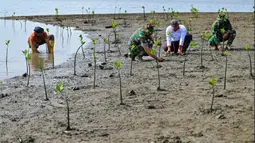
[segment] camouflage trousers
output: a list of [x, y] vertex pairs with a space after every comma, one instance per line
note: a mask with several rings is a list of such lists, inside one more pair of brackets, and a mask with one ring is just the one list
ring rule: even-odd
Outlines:
[[[139, 43], [135, 43], [131, 42], [129, 44], [129, 53], [132, 59], [136, 59], [135, 58], [137, 55], [140, 60], [143, 56], [148, 56], [148, 55], [144, 50], [143, 46]], [[152, 48], [152, 44], [153, 46], [152, 42], [149, 42], [149, 48]]]
[[[223, 42], [223, 34], [219, 32], [215, 32], [217, 33], [213, 35], [209, 38], [209, 43], [211, 46], [215, 46], [217, 47], [221, 41], [222, 42]], [[229, 36], [227, 40], [226, 38], [224, 41], [227, 41], [227, 46], [231, 46], [236, 36], [236, 31], [234, 30], [229, 31], [225, 32], [230, 35]]]

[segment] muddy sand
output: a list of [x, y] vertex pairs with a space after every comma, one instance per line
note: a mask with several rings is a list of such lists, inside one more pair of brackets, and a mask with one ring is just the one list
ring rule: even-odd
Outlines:
[[[84, 48], [86, 52], [85, 59], [79, 53], [77, 61], [77, 75], [73, 76], [73, 57], [64, 63], [53, 68], [45, 68], [45, 75], [49, 101], [44, 101], [45, 97], [41, 72], [33, 70], [29, 87], [26, 87], [26, 78], [21, 75], [7, 80], [1, 88], [0, 107], [0, 143], [7, 143], [21, 142], [52, 143], [98, 142], [161, 143], [253, 143], [254, 125], [254, 80], [250, 75], [249, 68], [250, 68], [248, 55], [242, 46], [249, 45], [251, 57], [254, 63], [254, 25], [252, 13], [229, 13], [230, 21], [238, 33], [229, 54], [226, 84], [226, 90], [224, 86], [225, 56], [221, 56], [220, 52], [213, 50], [213, 61], [208, 46], [204, 47], [203, 62], [204, 68], [200, 68], [200, 53], [201, 43], [200, 32], [209, 31], [218, 13], [199, 13], [199, 18], [192, 21], [192, 28], [193, 42], [199, 43], [200, 45], [191, 49], [187, 56], [185, 77], [183, 73], [184, 56], [176, 56], [164, 57], [166, 62], [160, 63], [160, 75], [162, 91], [158, 91], [158, 74], [155, 61], [148, 57], [144, 57], [144, 61], [133, 61], [133, 76], [130, 76], [130, 59], [123, 56], [128, 52], [127, 40], [132, 33], [138, 28], [145, 24], [142, 14], [127, 14], [124, 21], [123, 16], [116, 15], [116, 21], [120, 23], [117, 29], [121, 41], [117, 45], [111, 44], [111, 49], [107, 53], [107, 64], [102, 66], [104, 61], [103, 46], [103, 38], [111, 32], [112, 28], [104, 28], [111, 25], [111, 19], [115, 16], [101, 14], [95, 15], [95, 24], [91, 25], [87, 15], [61, 15], [62, 22], [57, 21], [55, 16], [30, 16], [16, 17], [14, 19], [35, 21], [48, 24], [70, 26], [83, 31], [91, 37], [97, 39], [96, 50], [97, 55], [96, 76], [96, 86], [93, 90], [93, 63], [91, 45]], [[65, 89], [64, 94], [69, 96], [71, 131], [66, 132], [67, 120], [65, 100], [63, 96], [55, 93], [55, 86], [58, 80], [62, 80]], [[166, 14], [159, 13], [154, 16], [161, 24], [157, 27], [159, 35], [164, 35], [165, 29], [169, 25], [170, 15], [166, 21]], [[111, 62], [121, 60], [121, 70], [123, 101], [125, 105], [120, 105], [120, 91], [118, 73]], [[216, 79], [215, 96], [213, 111], [209, 113], [212, 97], [212, 89], [208, 82], [213, 75]], [[180, 13], [179, 18], [187, 22], [192, 13]], [[148, 14], [146, 16], [148, 21], [154, 15]], [[120, 47], [121, 56], [117, 47]], [[165, 52], [161, 51], [162, 57]], [[114, 40], [112, 35], [110, 41]], [[92, 66], [87, 65], [92, 62]]]

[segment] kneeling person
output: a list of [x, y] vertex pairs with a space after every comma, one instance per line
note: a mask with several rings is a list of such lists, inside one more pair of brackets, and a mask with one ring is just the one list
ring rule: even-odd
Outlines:
[[53, 53], [54, 49], [54, 35], [48, 35], [45, 31], [44, 33], [44, 29], [40, 27], [35, 27], [34, 30], [35, 31], [31, 33], [28, 39], [29, 48], [31, 48], [33, 53], [39, 53], [38, 48], [41, 44], [42, 45], [46, 43], [47, 47], [48, 53]]
[[130, 52], [131, 59], [134, 60], [137, 55], [139, 59], [142, 59], [143, 56], [147, 56], [148, 54], [150, 56], [156, 60], [160, 62], [163, 62], [164, 60], [163, 58], [155, 56], [156, 55], [151, 54], [150, 49], [152, 46], [154, 42], [152, 36], [152, 35], [154, 31], [154, 26], [151, 24], [147, 24], [147, 26], [142, 28], [140, 28], [137, 30], [135, 32], [130, 38], [128, 43]]
[[179, 25], [178, 21], [174, 19], [170, 21], [170, 26], [167, 27], [166, 32], [166, 36], [167, 46], [163, 49], [166, 51], [166, 55], [169, 55], [172, 50], [175, 54], [177, 54], [182, 55], [183, 51], [185, 53], [192, 39], [192, 35], [191, 34], [187, 34], [186, 29], [187, 28], [183, 25]]

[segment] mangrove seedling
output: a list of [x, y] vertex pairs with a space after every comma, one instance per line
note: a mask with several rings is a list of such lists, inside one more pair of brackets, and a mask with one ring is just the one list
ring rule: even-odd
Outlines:
[[15, 15], [15, 12], [13, 12], [12, 17], [16, 16]]
[[85, 59], [85, 55], [84, 51], [83, 46], [85, 43], [84, 43], [82, 34], [79, 35], [81, 46], [82, 44], [81, 51], [82, 49], [83, 59]]
[[224, 54], [226, 58], [225, 63], [225, 70], [224, 83], [224, 91], [226, 89], [226, 85], [227, 73], [227, 60], [228, 62], [227, 58], [229, 54], [230, 53], [226, 50], [225, 52], [224, 50]]
[[5, 45], [6, 43], [6, 66], [8, 62], [8, 50], [10, 42], [10, 40], [6, 40]]
[[120, 61], [117, 61], [113, 62], [113, 63], [118, 71], [119, 82], [120, 86], [120, 105], [124, 105], [122, 97], [122, 88], [121, 79], [120, 68], [121, 64]]
[[175, 11], [172, 7], [171, 10], [171, 19], [178, 19], [179, 15], [178, 11]]
[[118, 7], [115, 6], [114, 14], [114, 18], [112, 19], [115, 19], [116, 9]]
[[203, 64], [203, 51], [205, 39], [205, 35], [204, 31], [201, 35], [201, 39], [202, 45], [200, 49], [200, 54], [201, 64], [200, 69], [201, 69], [205, 68]]
[[61, 80], [59, 80], [55, 87], [55, 90], [58, 95], [60, 93], [63, 97], [64, 95], [67, 107], [67, 126], [66, 130], [69, 131], [71, 130], [70, 125], [70, 117], [69, 113], [70, 115], [69, 101], [68, 96], [63, 94], [64, 90], [63, 84]]
[[91, 25], [94, 25], [96, 23], [94, 18], [95, 12], [96, 11], [92, 10], [91, 23]]
[[31, 58], [31, 52], [30, 54], [28, 50], [24, 50], [22, 51], [24, 56], [25, 56], [26, 63], [26, 67], [27, 79], [27, 86], [29, 86], [30, 74], [30, 67], [29, 62]]
[[126, 17], [127, 15], [127, 10], [125, 10], [123, 14], [124, 22], [124, 27], [127, 27]]
[[37, 65], [41, 72], [43, 80], [44, 87], [45, 95], [45, 100], [48, 101], [49, 100], [47, 94], [47, 90], [45, 80], [44, 68], [40, 60], [38, 60]]
[[56, 9], [55, 7], [55, 16], [57, 17], [59, 12], [57, 7]]
[[145, 13], [145, 8], [146, 7], [142, 6], [143, 11], [144, 21], [146, 20]]
[[[204, 31], [204, 36], [205, 40], [207, 40], [208, 41], [212, 35], [211, 34], [210, 32], [206, 31], [205, 33]], [[210, 45], [209, 48], [211, 56], [213, 62], [214, 60], [214, 58], [213, 53]]]
[[250, 54], [249, 50], [249, 46], [247, 45], [245, 45], [244, 48], [247, 52], [249, 58], [250, 66], [250, 74], [253, 78], [252, 67], [252, 63]]
[[106, 53], [106, 45], [108, 42], [107, 38], [103, 38], [104, 42], [104, 58], [105, 62], [104, 60], [105, 64], [107, 62]]
[[210, 110], [212, 113], [213, 107], [212, 109], [213, 106], [215, 94], [215, 89], [216, 81], [213, 76], [209, 81], [209, 83], [211, 86], [213, 90], [213, 92], [211, 104]]
[[222, 35], [222, 37], [223, 45], [221, 51], [222, 49], [222, 56], [224, 56], [224, 52], [225, 46], [224, 48], [225, 44], [224, 46], [225, 39], [224, 38], [225, 29], [223, 28], [221, 29], [220, 30], [220, 31]]
[[93, 89], [94, 89], [96, 85], [95, 86], [96, 78], [96, 55], [95, 51], [96, 45], [96, 38], [92, 38], [93, 46], [94, 44], [93, 49], [93, 53], [94, 67], [94, 76]]
[[154, 10], [151, 11], [152, 17], [152, 19], [156, 19], [155, 18], [156, 11]]
[[193, 3], [191, 6], [191, 9], [190, 10], [194, 17], [194, 18], [198, 18], [198, 12], [199, 12], [197, 8], [193, 7]]
[[[164, 14], [166, 10], [164, 6], [162, 6], [163, 11], [163, 15]], [[166, 13], [166, 18], [164, 15], [164, 19], [167, 20], [167, 15]]]
[[107, 39], [108, 43], [108, 51], [112, 51], [110, 49], [110, 39], [111, 31], [108, 35], [108, 41]]
[[82, 18], [83, 16], [84, 6], [83, 8], [82, 6]]
[[[131, 58], [130, 69], [130, 76], [133, 76], [132, 70], [133, 66], [133, 61], [131, 57], [130, 60]], [[132, 45], [131, 47], [131, 51], [134, 51], [135, 47], [135, 45]]]
[[[86, 43], [83, 39], [81, 34], [80, 36], [80, 40], [81, 44], [77, 50], [76, 51], [74, 59], [74, 75], [76, 75], [76, 62], [77, 54], [80, 48], [84, 47], [82, 46]], [[85, 55], [84, 56], [85, 58]]]
[[[185, 76], [185, 69], [187, 56], [189, 52], [185, 54], [184, 57], [183, 71], [183, 76]], [[192, 40], [189, 45], [190, 48], [196, 47], [198, 44], [197, 43], [193, 43]]]
[[[160, 74], [159, 67], [160, 69], [159, 64], [159, 63], [156, 59], [156, 62], [157, 66], [156, 66], [158, 74], [158, 85], [157, 89], [158, 91], [161, 90], [160, 85]], [[153, 55], [157, 54], [156, 53], [155, 49], [158, 48], [159, 44], [159, 42], [155, 40], [154, 43], [153, 48], [150, 49], [150, 53]]]
[[190, 18], [188, 19], [189, 23], [189, 27], [188, 25], [187, 30], [189, 33], [192, 31], [192, 20], [194, 19]]
[[112, 27], [114, 35], [115, 40], [114, 43], [118, 42], [117, 41], [117, 27], [119, 24], [117, 21], [116, 23], [114, 19], [112, 19]]
[[118, 19], [122, 18], [121, 17], [121, 6], [119, 9], [119, 15]]

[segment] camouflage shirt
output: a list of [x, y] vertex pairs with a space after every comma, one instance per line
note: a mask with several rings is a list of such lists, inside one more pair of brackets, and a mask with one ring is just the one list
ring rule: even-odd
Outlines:
[[226, 18], [222, 24], [221, 24], [218, 19], [213, 23], [212, 28], [212, 32], [213, 30], [212, 34], [215, 35], [216, 34], [218, 36], [222, 36], [221, 29], [224, 28], [225, 32], [230, 31], [232, 30], [232, 26], [229, 20], [227, 19]]
[[142, 44], [140, 45], [144, 47], [147, 46], [148, 46], [148, 43], [151, 39], [152, 40], [151, 36], [147, 36], [144, 34], [144, 30], [146, 30], [146, 32], [149, 32], [151, 34], [154, 32], [152, 31], [147, 31], [149, 30], [145, 28], [139, 28], [139, 29], [135, 31], [132, 35], [129, 40], [129, 45], [136, 44], [134, 45], [138, 45]]

